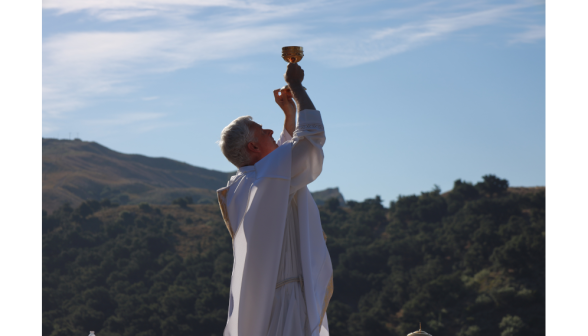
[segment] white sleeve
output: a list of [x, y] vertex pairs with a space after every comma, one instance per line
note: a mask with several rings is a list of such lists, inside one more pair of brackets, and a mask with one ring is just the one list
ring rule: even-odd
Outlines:
[[292, 136], [288, 133], [286, 129], [283, 129], [280, 135], [280, 137], [278, 141], [277, 140], [277, 145], [280, 146], [284, 144], [286, 142], [292, 139]]
[[326, 140], [322, 119], [319, 111], [313, 110], [304, 110], [299, 113], [298, 120], [293, 138], [292, 159], [290, 194], [294, 193], [316, 179], [321, 174], [324, 156], [322, 148]]

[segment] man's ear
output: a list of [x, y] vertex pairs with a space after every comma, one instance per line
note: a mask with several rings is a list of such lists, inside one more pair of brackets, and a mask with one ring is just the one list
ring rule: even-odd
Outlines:
[[247, 145], [248, 150], [251, 152], [260, 152], [260, 150], [258, 146], [253, 142], [249, 142]]

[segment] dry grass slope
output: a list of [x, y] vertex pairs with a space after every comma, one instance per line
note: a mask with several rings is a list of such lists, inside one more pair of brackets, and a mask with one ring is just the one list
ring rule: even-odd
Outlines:
[[154, 204], [170, 204], [175, 197], [192, 196], [196, 202], [214, 202], [215, 196], [214, 190], [224, 186], [232, 173], [227, 173], [201, 168], [167, 158], [151, 158], [145, 156], [119, 153], [93, 142], [47, 139], [43, 139], [42, 175], [43, 187], [43, 209], [50, 213], [64, 203], [68, 202], [75, 207], [85, 200], [109, 198], [122, 204], [137, 204], [143, 202]]

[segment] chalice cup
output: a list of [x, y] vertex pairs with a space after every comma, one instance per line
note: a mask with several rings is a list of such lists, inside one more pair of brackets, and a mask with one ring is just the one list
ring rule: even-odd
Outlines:
[[[282, 48], [282, 57], [286, 62], [291, 63], [296, 63], [300, 61], [303, 57], [304, 55], [303, 51], [303, 47], [299, 46], [287, 46]], [[279, 90], [290, 90], [290, 88], [286, 85]], [[304, 90], [306, 90], [307, 89], [303, 86]]]

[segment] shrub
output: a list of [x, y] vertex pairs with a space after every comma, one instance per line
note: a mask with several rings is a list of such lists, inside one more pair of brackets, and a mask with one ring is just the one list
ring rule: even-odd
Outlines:
[[514, 336], [521, 335], [521, 331], [525, 328], [525, 324], [519, 316], [514, 316], [508, 315], [503, 318], [499, 324], [499, 328], [502, 329], [501, 336]]
[[152, 210], [151, 206], [147, 203], [144, 202], [139, 204], [139, 209], [144, 212], [150, 213]]

